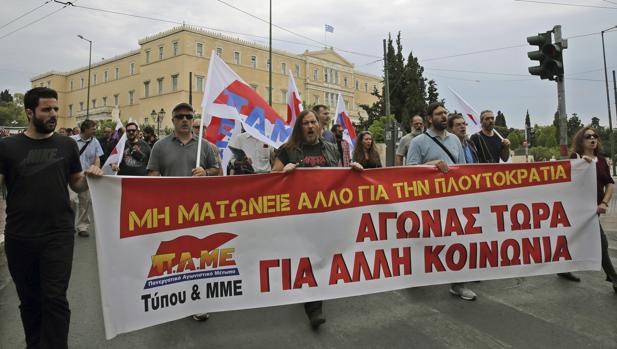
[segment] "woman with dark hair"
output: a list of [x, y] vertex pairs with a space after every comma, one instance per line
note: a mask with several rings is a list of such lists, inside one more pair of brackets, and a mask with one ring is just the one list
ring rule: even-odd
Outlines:
[[[601, 147], [598, 135], [593, 127], [585, 127], [576, 133], [572, 142], [574, 151], [569, 158], [582, 158], [589, 162], [595, 162], [596, 167], [597, 185], [597, 215], [606, 213], [610, 199], [613, 193], [613, 186], [614, 182], [610, 173], [609, 167], [605, 158], [600, 155]], [[612, 282], [614, 291], [617, 293], [617, 274], [612, 264], [608, 251], [608, 241], [601, 225], [600, 224], [602, 264], [602, 267], [607, 276], [607, 280]], [[572, 281], [580, 281], [579, 278], [570, 273], [563, 273], [558, 275]]]
[[357, 137], [355, 149], [354, 148], [352, 161], [361, 164], [365, 168], [378, 168], [382, 167], [382, 165], [377, 150], [375, 149], [372, 134], [368, 131], [361, 131]]

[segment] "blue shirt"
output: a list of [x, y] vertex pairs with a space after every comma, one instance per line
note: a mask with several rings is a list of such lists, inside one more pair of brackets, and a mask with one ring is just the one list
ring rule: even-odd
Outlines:
[[465, 156], [466, 163], [471, 164], [469, 163], [474, 163], [476, 162], [474, 158], [473, 153], [468, 141], [465, 141], [463, 148]]
[[[419, 165], [436, 160], [444, 160], [448, 165], [459, 164], [465, 164], [466, 160], [464, 151], [460, 141], [457, 136], [446, 131], [443, 138], [439, 137], [430, 128], [426, 132], [413, 138], [410, 144], [407, 156], [406, 165]], [[450, 157], [429, 135], [436, 138], [436, 140], [441, 142], [449, 151], [454, 158], [454, 162]]]
[[[94, 137], [92, 137], [90, 142], [80, 156], [80, 160], [82, 168], [85, 172], [92, 164], [93, 166], [97, 157], [101, 157], [104, 153], [98, 140]], [[70, 137], [77, 142], [78, 150], [80, 153], [82, 149], [89, 140], [83, 140], [80, 135], [74, 135]], [[101, 162], [100, 166], [104, 165]]]

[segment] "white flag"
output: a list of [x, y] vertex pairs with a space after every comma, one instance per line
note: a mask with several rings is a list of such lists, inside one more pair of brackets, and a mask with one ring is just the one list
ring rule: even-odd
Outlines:
[[[111, 165], [115, 163], [119, 166], [122, 160], [123, 155], [126, 141], [126, 132], [124, 132], [122, 136], [119, 140], [107, 159], [102, 168], [104, 175], [115, 175], [118, 173], [113, 171]], [[115, 129], [116, 133], [123, 127], [121, 120], [118, 119], [116, 125]]]

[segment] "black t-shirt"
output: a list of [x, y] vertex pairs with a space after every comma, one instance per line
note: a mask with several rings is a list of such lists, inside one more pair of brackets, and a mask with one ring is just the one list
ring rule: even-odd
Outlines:
[[74, 234], [74, 213], [70, 205], [68, 189], [69, 175], [82, 171], [76, 142], [71, 138], [55, 134], [48, 138], [39, 140], [32, 139], [23, 134], [0, 139], [0, 173], [4, 175], [8, 193], [7, 198], [5, 234], [9, 237], [20, 239], [32, 239], [53, 234]]
[[503, 146], [501, 138], [494, 133], [493, 136], [486, 136], [483, 132], [479, 132], [471, 136], [470, 140], [475, 146], [477, 150], [478, 159], [480, 163], [499, 163]]
[[127, 140], [125, 146], [123, 155], [118, 175], [139, 176], [147, 176], [147, 166], [151, 151], [150, 147], [144, 140], [138, 140], [135, 144]]
[[[327, 160], [322, 151], [322, 147], [321, 142], [313, 145], [304, 144], [301, 148], [304, 155], [302, 162], [297, 166], [301, 167], [329, 167]], [[289, 163], [289, 155], [286, 148], [283, 148], [278, 155], [278, 157], [284, 166]]]

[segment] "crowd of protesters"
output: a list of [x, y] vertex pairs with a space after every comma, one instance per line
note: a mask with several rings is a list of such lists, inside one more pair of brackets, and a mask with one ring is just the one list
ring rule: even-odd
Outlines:
[[[277, 150], [245, 132], [233, 136], [228, 145], [234, 156], [224, 170], [221, 161], [221, 152], [215, 145], [200, 138], [201, 123], [190, 104], [182, 102], [174, 107], [172, 113], [173, 133], [159, 140], [152, 127], [141, 128], [132, 121], [117, 131], [104, 127], [101, 138], [94, 137], [97, 127], [96, 121], [86, 120], [75, 128], [56, 128], [58, 108], [58, 94], [49, 88], [37, 87], [25, 93], [25, 108], [29, 123], [25, 133], [10, 137], [0, 133], [0, 182], [8, 188], [7, 205], [6, 248], [9, 270], [15, 283], [21, 304], [20, 309], [28, 347], [67, 347], [70, 313], [66, 293], [71, 272], [74, 234], [87, 238], [90, 232], [91, 202], [85, 175], [102, 176], [101, 168], [126, 131], [126, 144], [118, 162], [112, 164], [113, 170], [124, 176], [197, 176], [242, 175], [276, 172], [287, 173], [303, 167], [345, 167], [353, 171], [383, 167], [373, 136], [369, 131], [359, 132], [354, 146], [345, 140], [343, 126], [335, 124], [330, 127], [330, 112], [326, 105], [318, 105], [299, 114], [288, 141]], [[480, 114], [481, 131], [469, 137], [465, 117], [449, 113], [443, 103], [432, 103], [427, 108], [425, 117], [417, 115], [410, 118], [410, 132], [402, 138], [396, 151], [396, 166], [429, 165], [446, 174], [450, 166], [474, 163], [496, 163], [509, 160], [511, 143], [494, 131], [495, 118], [489, 109]], [[597, 133], [591, 128], [584, 128], [574, 136], [572, 157], [584, 159], [597, 166], [597, 214], [605, 213], [613, 191], [613, 181], [604, 158], [599, 155], [600, 145]], [[326, 322], [322, 301], [306, 302], [305, 310], [311, 326], [316, 329]], [[606, 235], [601, 229], [602, 267], [617, 293], [617, 275], [608, 255]], [[478, 296], [463, 283], [450, 284], [449, 292], [463, 300], [474, 301]], [[558, 275], [573, 282], [581, 280], [569, 272]], [[203, 321], [210, 316], [206, 313], [193, 315], [194, 320]], [[37, 268], [50, 260], [56, 260], [53, 268]], [[71, 196], [77, 196], [77, 225], [75, 225], [75, 207]], [[194, 164], [201, 145], [199, 165]]]

